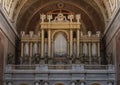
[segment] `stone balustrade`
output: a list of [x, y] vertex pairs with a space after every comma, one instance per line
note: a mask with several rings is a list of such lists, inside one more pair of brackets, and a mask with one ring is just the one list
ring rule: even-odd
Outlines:
[[28, 70], [32, 71], [30, 70], [39, 71], [46, 71], [57, 70], [61, 70], [66, 71], [64, 70], [78, 71], [85, 71], [89, 70], [87, 71], [92, 70], [96, 71], [99, 70], [103, 71], [101, 70], [106, 71], [104, 70], [109, 71], [114, 71], [115, 69], [114, 65], [89, 65], [79, 64], [65, 65], [50, 65], [46, 64], [42, 65], [36, 64], [38, 65], [7, 65], [6, 67], [6, 71], [12, 71], [16, 70], [17, 71], [23, 70], [26, 71], [24, 70], [30, 71]]

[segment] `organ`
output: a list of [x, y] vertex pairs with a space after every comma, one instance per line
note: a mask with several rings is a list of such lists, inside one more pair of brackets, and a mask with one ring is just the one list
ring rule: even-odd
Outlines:
[[98, 31], [94, 34], [93, 35], [91, 31], [88, 31], [88, 33], [84, 33], [81, 29], [81, 24], [80, 20], [81, 18], [80, 14], [72, 15], [73, 14], [67, 15], [65, 16], [64, 14], [60, 13], [59, 12], [57, 16], [54, 16], [50, 14], [46, 15], [42, 14], [40, 15], [40, 19], [41, 19], [39, 32], [35, 33], [34, 31], [30, 31], [28, 34], [23, 31], [21, 33], [21, 64], [33, 64], [46, 63], [50, 63], [55, 64], [59, 62], [61, 64], [73, 63], [90, 64], [99, 64], [101, 63], [101, 59], [100, 46], [101, 36], [100, 31]]

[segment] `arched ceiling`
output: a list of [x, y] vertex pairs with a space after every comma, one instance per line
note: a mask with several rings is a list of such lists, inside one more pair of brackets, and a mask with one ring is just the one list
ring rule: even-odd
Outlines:
[[106, 20], [109, 16], [109, 15], [108, 11], [104, 2], [104, 0], [18, 0], [17, 3], [17, 4], [12, 14], [13, 14], [13, 18], [15, 22], [16, 27], [18, 32], [23, 31], [23, 30], [27, 32], [30, 30], [34, 30], [39, 29], [40, 15], [41, 14], [43, 13], [46, 14], [51, 11], [59, 9], [58, 5], [59, 3], [63, 3], [63, 5], [64, 5], [62, 9], [68, 10], [69, 11], [75, 14], [81, 14], [81, 18], [82, 26], [83, 29], [90, 30], [94, 32], [98, 30], [102, 31], [103, 32], [105, 28]]

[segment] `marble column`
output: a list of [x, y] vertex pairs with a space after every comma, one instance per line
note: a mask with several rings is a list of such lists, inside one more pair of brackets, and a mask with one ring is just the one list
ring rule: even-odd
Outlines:
[[80, 33], [78, 28], [77, 30], [77, 57], [79, 57], [79, 43], [80, 43], [79, 41], [80, 37], [79, 39], [80, 34], [79, 36]]
[[98, 53], [99, 65], [100, 63], [100, 42], [98, 42], [98, 47], [97, 45], [98, 51], [97, 53]]
[[74, 31], [70, 30], [70, 56], [74, 55], [73, 54], [72, 49], [73, 51], [73, 32]]
[[82, 53], [83, 47], [82, 42], [80, 42], [80, 49], [79, 47], [80, 55], [84, 54]]
[[40, 49], [39, 48], [39, 42], [37, 42], [37, 54], [38, 54]]
[[69, 45], [70, 47], [69, 43], [69, 39], [67, 45], [67, 56], [70, 56], [69, 49]]
[[88, 45], [89, 53], [89, 64], [91, 64], [91, 59], [92, 61], [91, 54], [91, 43], [89, 41]]
[[53, 38], [51, 43], [52, 45], [52, 51], [51, 54], [52, 52], [52, 57], [54, 57], [54, 43]]
[[43, 59], [44, 55], [44, 30], [42, 28], [41, 33], [41, 56]]
[[22, 63], [22, 57], [24, 57], [24, 44], [25, 43], [21, 42], [21, 54], [20, 63]]
[[24, 55], [24, 44], [25, 43], [21, 42], [21, 57], [25, 56]]
[[33, 51], [33, 43], [31, 41], [30, 46], [30, 57], [32, 57]]
[[31, 41], [30, 46], [30, 64], [31, 62], [31, 58], [33, 55], [33, 43]]
[[38, 41], [39, 51], [38, 53], [41, 54], [41, 43], [39, 42]]
[[49, 28], [48, 33], [48, 57], [51, 57], [51, 30]]

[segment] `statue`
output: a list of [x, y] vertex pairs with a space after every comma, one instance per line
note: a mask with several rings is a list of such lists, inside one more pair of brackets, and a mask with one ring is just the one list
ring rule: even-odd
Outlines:
[[29, 64], [29, 55], [24, 55], [26, 56], [22, 57], [22, 64]]
[[54, 21], [59, 21], [59, 22], [63, 21], [67, 21], [66, 17], [61, 13], [60, 13], [55, 17]]
[[14, 57], [12, 53], [9, 53], [7, 57], [7, 64], [14, 64]]
[[101, 33], [100, 31], [97, 31], [96, 34], [99, 38]]
[[33, 37], [34, 33], [35, 32], [31, 31], [29, 33], [30, 37]]
[[52, 15], [48, 14], [50, 15], [47, 15], [47, 18], [50, 23], [51, 19], [53, 19]]
[[71, 23], [72, 22], [74, 18], [74, 15], [70, 14], [72, 15], [68, 15], [68, 20], [69, 18]]
[[31, 59], [31, 63], [34, 64], [39, 64], [40, 62], [40, 54], [37, 53], [33, 55]]
[[46, 15], [42, 14], [40, 16], [41, 22], [44, 22], [46, 18]]
[[23, 31], [21, 31], [21, 37], [25, 36], [25, 32]]
[[112, 57], [112, 53], [108, 53], [107, 56], [107, 58], [108, 64], [112, 64], [113, 62], [111, 61], [113, 61]]
[[77, 22], [80, 22], [81, 16], [80, 14], [77, 14], [76, 17]]
[[80, 32], [80, 35], [83, 36], [83, 32]]
[[41, 34], [40, 31], [38, 31], [38, 35], [40, 38]]
[[88, 31], [88, 36], [91, 37], [91, 31]]

